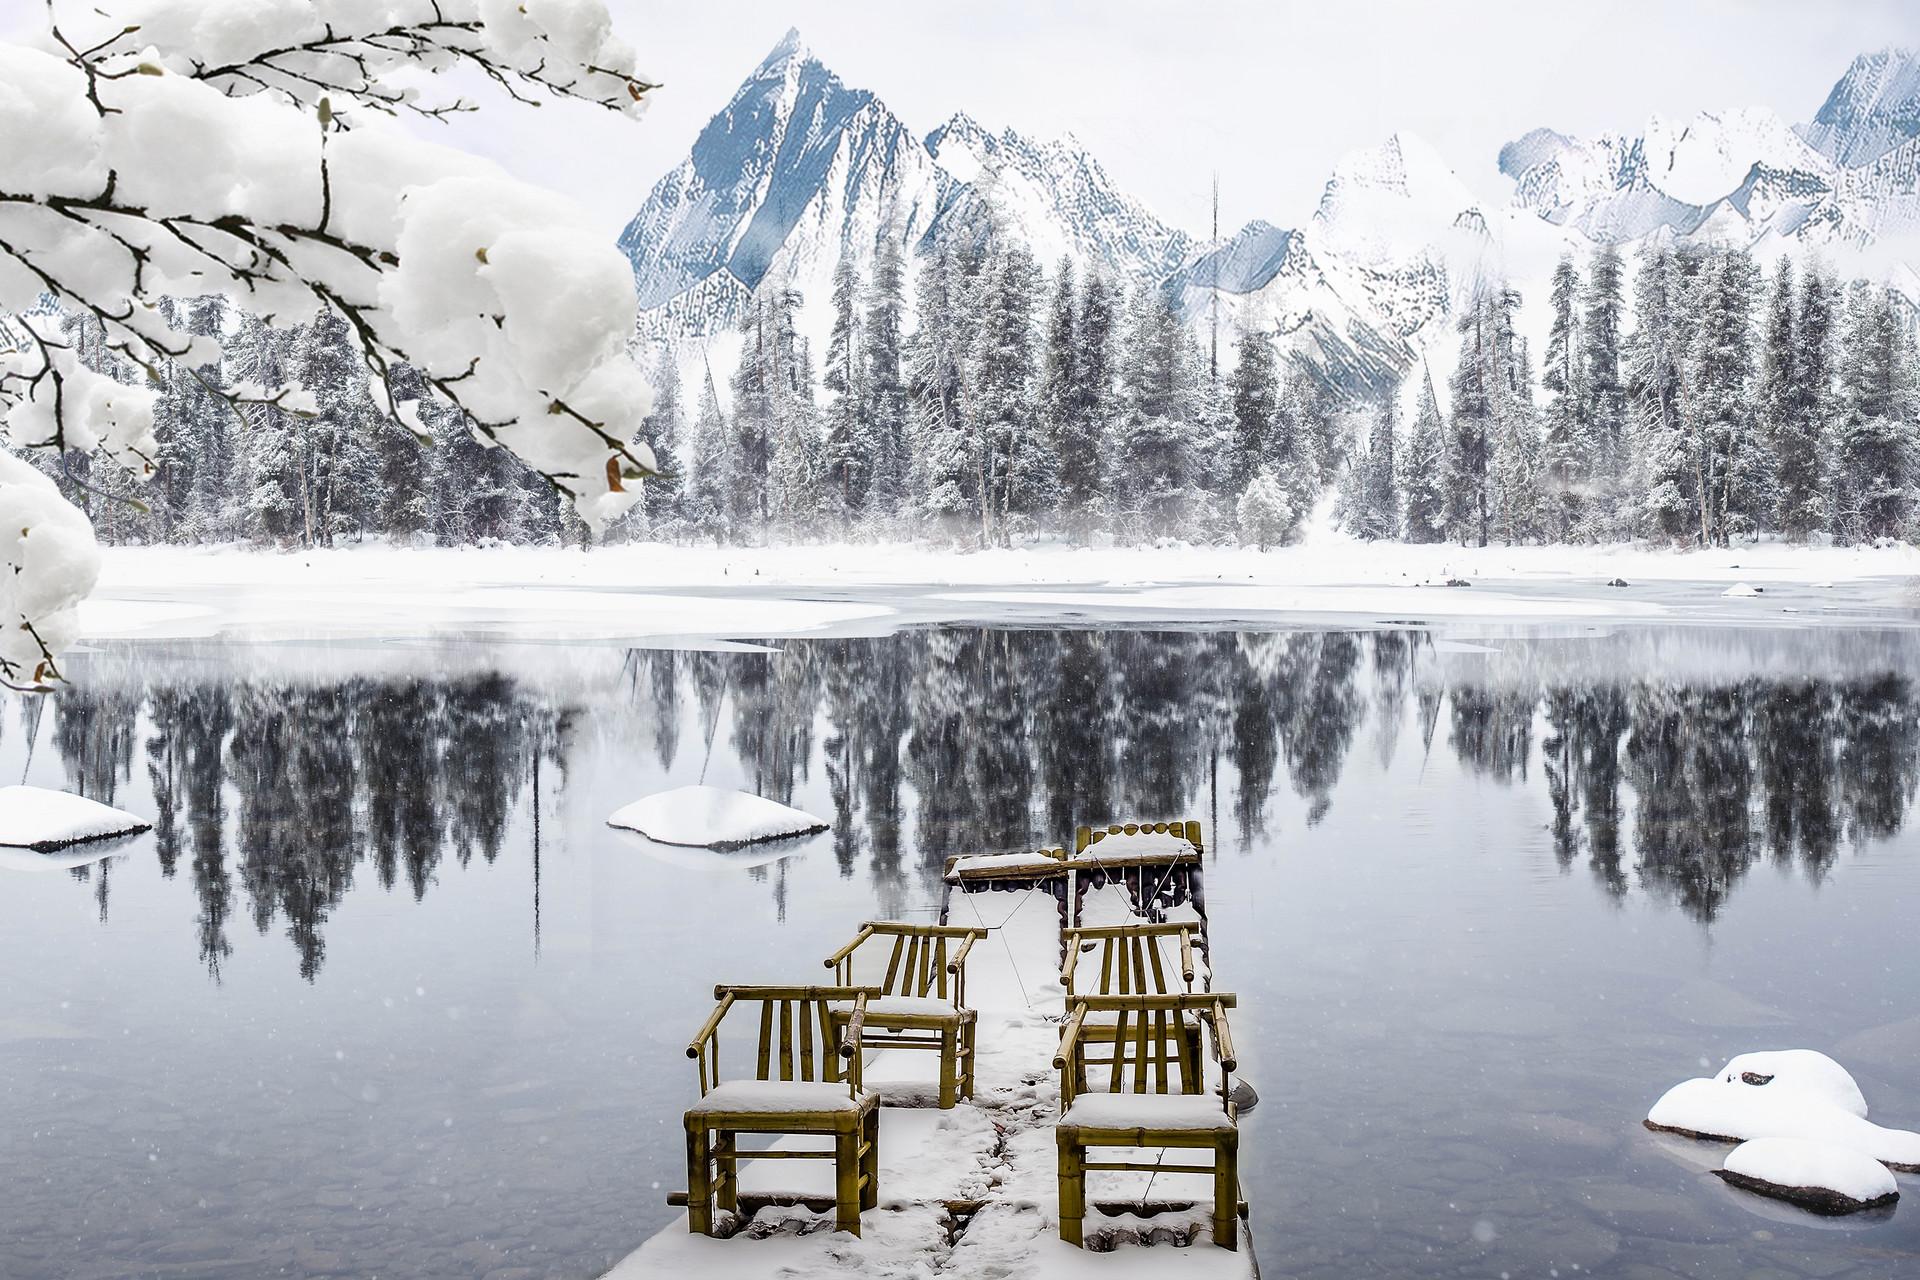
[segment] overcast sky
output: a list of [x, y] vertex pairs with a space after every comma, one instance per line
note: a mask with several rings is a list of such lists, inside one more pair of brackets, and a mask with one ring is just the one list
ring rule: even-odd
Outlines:
[[615, 225], [623, 222], [790, 25], [845, 83], [872, 91], [922, 136], [959, 109], [987, 124], [1049, 137], [1070, 130], [1089, 146], [1119, 184], [1166, 218], [1204, 235], [1211, 171], [1221, 171], [1223, 229], [1257, 216], [1284, 226], [1308, 217], [1335, 160], [1403, 128], [1428, 138], [1476, 191], [1505, 198], [1495, 159], [1501, 144], [1541, 124], [1576, 133], [1638, 129], [1646, 117], [1746, 105], [1768, 105], [1795, 123], [1810, 118], [1855, 54], [1890, 44], [1920, 45], [1920, 6], [1913, 0], [1609, 0], [1479, 3], [1403, 0], [1303, 4], [1083, 2], [872, 3], [867, 0], [611, 0], [620, 27], [662, 89], [642, 122], [600, 121], [578, 111], [539, 121], [492, 116], [507, 132], [486, 136], [462, 121], [462, 138], [522, 173], [574, 192]]
[[1126, 190], [1190, 232], [1206, 233], [1210, 173], [1221, 172], [1223, 230], [1257, 216], [1285, 227], [1307, 218], [1336, 159], [1403, 129], [1423, 135], [1487, 198], [1505, 198], [1494, 160], [1502, 143], [1542, 124], [1577, 134], [1638, 129], [1648, 114], [1679, 115], [1731, 106], [1768, 105], [1795, 123], [1809, 118], [1855, 54], [1889, 44], [1920, 45], [1920, 4], [1913, 0], [1500, 0], [1322, 0], [1312, 3], [967, 0], [963, 3], [831, 0], [609, 0], [620, 29], [662, 86], [646, 118], [636, 123], [558, 104], [524, 112], [477, 88], [488, 110], [429, 133], [487, 153], [520, 174], [573, 193], [616, 231], [790, 25], [846, 84], [871, 90], [922, 136], [955, 111], [1042, 137], [1073, 131]]

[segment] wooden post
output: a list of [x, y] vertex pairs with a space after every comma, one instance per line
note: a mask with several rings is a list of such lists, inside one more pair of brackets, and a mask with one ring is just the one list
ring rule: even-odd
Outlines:
[[737, 1135], [731, 1131], [721, 1130], [714, 1135], [712, 1142], [713, 1162], [715, 1166], [715, 1198], [718, 1210], [731, 1212], [737, 1210], [738, 1177]]
[[860, 1203], [863, 1209], [878, 1208], [880, 1125], [880, 1111], [877, 1107], [869, 1112], [863, 1124], [866, 1131], [861, 1164], [862, 1185]]
[[1083, 1247], [1083, 1222], [1085, 1211], [1085, 1153], [1075, 1136], [1063, 1132], [1058, 1135], [1059, 1158], [1058, 1162], [1059, 1234], [1063, 1241], [1077, 1247]]
[[1213, 1226], [1213, 1239], [1216, 1246], [1237, 1251], [1237, 1230], [1236, 1223], [1238, 1204], [1237, 1154], [1238, 1130], [1229, 1130], [1217, 1135], [1214, 1155], [1215, 1171]]
[[940, 1030], [939, 1107], [944, 1110], [951, 1109], [956, 1105], [958, 1089], [958, 1022], [945, 1024]]
[[860, 1213], [863, 1199], [861, 1186], [860, 1131], [857, 1125], [853, 1127], [842, 1127], [835, 1133], [836, 1229], [846, 1231], [857, 1237], [861, 1234]]
[[713, 1235], [712, 1203], [712, 1191], [709, 1179], [709, 1159], [708, 1132], [703, 1118], [688, 1117], [686, 1124], [688, 1163], [688, 1217], [691, 1232], [709, 1236]]

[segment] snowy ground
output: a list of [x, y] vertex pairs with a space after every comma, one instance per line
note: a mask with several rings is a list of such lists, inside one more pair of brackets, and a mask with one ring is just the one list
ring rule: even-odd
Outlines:
[[[1487, 548], [1363, 544], [1329, 536], [1302, 546], [1264, 553], [1233, 548], [1046, 548], [962, 554], [911, 546], [815, 546], [762, 549], [629, 546], [582, 551], [551, 548], [411, 549], [372, 546], [287, 554], [226, 550], [126, 548], [108, 550], [101, 584], [81, 613], [87, 640], [220, 637], [257, 640], [472, 635], [511, 640], [676, 641], [799, 634], [874, 634], [930, 622], [1258, 623], [1296, 617], [1334, 622], [1609, 621], [1752, 623], [1920, 623], [1920, 548], [1817, 548], [1775, 544], [1688, 553], [1645, 548]], [[1740, 583], [1760, 589], [1754, 596], [1725, 594]]]

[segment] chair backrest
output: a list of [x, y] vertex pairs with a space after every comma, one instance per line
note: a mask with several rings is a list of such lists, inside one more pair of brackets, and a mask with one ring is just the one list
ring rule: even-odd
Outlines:
[[702, 1096], [720, 1082], [719, 1029], [726, 1016], [739, 1005], [757, 1006], [757, 1037], [752, 1079], [804, 1082], [848, 1082], [850, 1094], [858, 1094], [861, 1087], [861, 1058], [855, 1051], [867, 1000], [878, 994], [876, 988], [859, 986], [754, 986], [720, 985], [715, 988], [716, 1007], [687, 1050], [688, 1056], [698, 1061]]
[[980, 928], [879, 921], [865, 922], [853, 940], [825, 960], [826, 966], [835, 969], [836, 982], [846, 987], [857, 982], [874, 986], [884, 995], [953, 999], [957, 1005], [964, 1002], [964, 960], [973, 943], [984, 938], [986, 930]]
[[[1066, 954], [1061, 977], [1071, 999], [1083, 985], [1091, 995], [1155, 995], [1191, 993], [1196, 974], [1195, 951], [1199, 927], [1191, 922], [1136, 923], [1114, 926], [1070, 928], [1062, 931]], [[1098, 951], [1098, 971], [1092, 969], [1090, 951]]]
[[1212, 1033], [1212, 1058], [1222, 1066], [1221, 1093], [1223, 1104], [1230, 1091], [1230, 1074], [1236, 1067], [1225, 1011], [1237, 1003], [1234, 994], [1217, 992], [1204, 994], [1085, 996], [1073, 1000], [1054, 1066], [1061, 1071], [1062, 1109], [1070, 1106], [1074, 1096], [1088, 1091], [1088, 1038], [1081, 1034], [1089, 1014], [1113, 1013], [1116, 1020], [1106, 1092], [1120, 1092], [1197, 1095], [1205, 1092], [1204, 1065], [1181, 1051], [1183, 1018], [1196, 1015]]

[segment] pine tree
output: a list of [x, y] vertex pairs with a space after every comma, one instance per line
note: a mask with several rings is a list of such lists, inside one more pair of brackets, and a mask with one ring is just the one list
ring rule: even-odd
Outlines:
[[[272, 403], [256, 403], [239, 411], [249, 421], [239, 468], [240, 525], [249, 540], [286, 547], [303, 538], [305, 527], [300, 492], [299, 461], [292, 436], [293, 417]], [[293, 386], [291, 334], [247, 316], [228, 352], [228, 384], [242, 382], [268, 396]]]
[[1237, 362], [1230, 379], [1232, 406], [1231, 489], [1244, 490], [1258, 470], [1269, 462], [1270, 438], [1274, 435], [1279, 414], [1280, 388], [1271, 337], [1243, 318], [1236, 340]]
[[1194, 394], [1199, 361], [1169, 297], [1156, 288], [1144, 287], [1137, 291], [1129, 314], [1122, 379], [1124, 410], [1118, 453], [1121, 473], [1128, 477], [1126, 505], [1139, 537], [1146, 539], [1169, 535], [1183, 529], [1182, 515], [1196, 483], [1197, 400]]
[[1774, 464], [1772, 524], [1790, 539], [1803, 540], [1826, 523], [1825, 492], [1819, 427], [1813, 413], [1817, 397], [1802, 386], [1802, 341], [1792, 260], [1783, 255], [1778, 264], [1764, 324], [1759, 397], [1762, 428]]
[[731, 490], [731, 460], [727, 445], [729, 431], [719, 406], [717, 391], [710, 370], [702, 381], [701, 394], [689, 459], [690, 474], [685, 501], [685, 518], [694, 531], [719, 539], [725, 538], [728, 527], [729, 504], [728, 497]]
[[1622, 318], [1624, 311], [1624, 265], [1617, 248], [1603, 244], [1592, 257], [1580, 333], [1582, 353], [1580, 359], [1586, 397], [1584, 417], [1589, 435], [1589, 490], [1594, 500], [1589, 504], [1584, 533], [1590, 539], [1601, 540], [1620, 536], [1624, 531], [1624, 466], [1630, 417], [1629, 398], [1622, 371]]
[[1372, 417], [1367, 450], [1355, 463], [1350, 500], [1344, 513], [1344, 526], [1355, 536], [1368, 540], [1397, 538], [1401, 524], [1399, 491], [1395, 467], [1398, 388], [1383, 396]]
[[1844, 415], [1839, 428], [1838, 469], [1842, 479], [1843, 506], [1840, 511], [1842, 530], [1850, 540], [1868, 541], [1900, 535], [1913, 508], [1915, 454], [1916, 402], [1911, 347], [1890, 290], [1863, 287], [1856, 289], [1848, 310], [1843, 371]]
[[1587, 498], [1595, 460], [1589, 414], [1592, 404], [1583, 357], [1586, 347], [1579, 308], [1581, 284], [1571, 258], [1563, 256], [1553, 272], [1549, 303], [1552, 314], [1541, 384], [1548, 395], [1544, 416], [1544, 458], [1546, 490], [1542, 497], [1548, 535], [1558, 541], [1572, 541], [1587, 518]]
[[1098, 269], [1089, 270], [1081, 284], [1073, 326], [1075, 344], [1067, 409], [1055, 432], [1055, 449], [1060, 475], [1060, 506], [1069, 528], [1084, 538], [1103, 523], [1109, 509], [1105, 493], [1106, 470], [1114, 418], [1115, 348], [1118, 327], [1112, 287]]
[[1633, 472], [1632, 491], [1639, 495], [1634, 525], [1646, 534], [1674, 539], [1686, 537], [1689, 528], [1697, 529], [1695, 493], [1681, 417], [1686, 344], [1684, 321], [1685, 285], [1681, 261], [1671, 248], [1663, 246], [1643, 252], [1635, 281], [1636, 330], [1627, 344], [1628, 382], [1632, 396]]
[[1241, 540], [1263, 551], [1286, 542], [1291, 538], [1298, 518], [1284, 488], [1270, 467], [1264, 466], [1259, 469], [1239, 499], [1236, 509]]
[[1066, 504], [1070, 486], [1063, 449], [1080, 441], [1073, 419], [1076, 412], [1077, 361], [1079, 342], [1076, 311], [1076, 275], [1071, 257], [1063, 257], [1059, 263], [1045, 322], [1044, 351], [1038, 394], [1041, 424], [1056, 471], [1052, 497], [1057, 508]]
[[642, 514], [646, 534], [656, 539], [677, 539], [685, 529], [687, 483], [681, 458], [681, 441], [684, 434], [682, 385], [675, 350], [664, 346], [657, 357], [652, 382], [655, 402], [643, 424], [642, 437], [654, 452], [659, 474], [645, 481], [641, 503], [636, 509]]
[[903, 362], [903, 319], [905, 311], [906, 268], [899, 236], [882, 235], [876, 244], [870, 300], [861, 332], [863, 346], [859, 362], [865, 373], [866, 403], [862, 412], [869, 475], [867, 503], [870, 519], [885, 521], [896, 519], [907, 488], [907, 442], [908, 400]]
[[1421, 544], [1438, 543], [1447, 537], [1447, 485], [1445, 428], [1429, 371], [1424, 377], [1419, 409], [1409, 439], [1402, 471], [1405, 496], [1404, 535], [1406, 541]]
[[1034, 314], [1039, 270], [1025, 247], [1008, 234], [996, 233], [972, 293], [972, 313], [976, 318], [966, 377], [969, 393], [963, 407], [979, 462], [983, 543], [1005, 545], [1016, 523], [1026, 528], [1053, 511], [1056, 471], [1050, 441], [1035, 417], [1033, 400], [1036, 378], [1034, 355]]
[[979, 470], [962, 408], [967, 391], [963, 381], [972, 339], [965, 301], [969, 293], [968, 264], [978, 260], [973, 250], [943, 242], [919, 273], [917, 292], [919, 326], [908, 346], [909, 381], [913, 406], [910, 486], [916, 510], [925, 522], [956, 543], [976, 533], [979, 527]]
[[1731, 537], [1753, 532], [1756, 514], [1771, 507], [1767, 478], [1773, 472], [1762, 439], [1756, 431], [1752, 409], [1754, 374], [1752, 315], [1759, 275], [1750, 255], [1742, 249], [1712, 251], [1695, 280], [1690, 297], [1695, 321], [1685, 375], [1682, 419], [1693, 463], [1702, 543], [1726, 546]]
[[[1533, 468], [1538, 454], [1526, 445], [1526, 432], [1533, 430], [1529, 404], [1523, 416], [1518, 403], [1522, 381], [1512, 319], [1520, 303], [1519, 295], [1502, 283], [1482, 284], [1456, 326], [1462, 337], [1461, 355], [1450, 385], [1453, 412], [1448, 444], [1447, 522], [1451, 534], [1485, 547], [1493, 530], [1499, 493], [1494, 490], [1495, 475], [1492, 469], [1496, 442], [1507, 445], [1508, 463], [1502, 474], [1511, 485]], [[1512, 509], [1502, 518], [1509, 531], [1531, 524], [1531, 517]], [[1508, 507], [1515, 507], [1523, 495], [1508, 489]]]
[[836, 508], [843, 533], [864, 509], [872, 449], [863, 415], [870, 401], [862, 360], [865, 344], [860, 333], [859, 283], [851, 257], [843, 253], [835, 272], [831, 305], [833, 318], [824, 371], [824, 386], [833, 395], [824, 412], [826, 428], [822, 459], [826, 484], [823, 495]]

